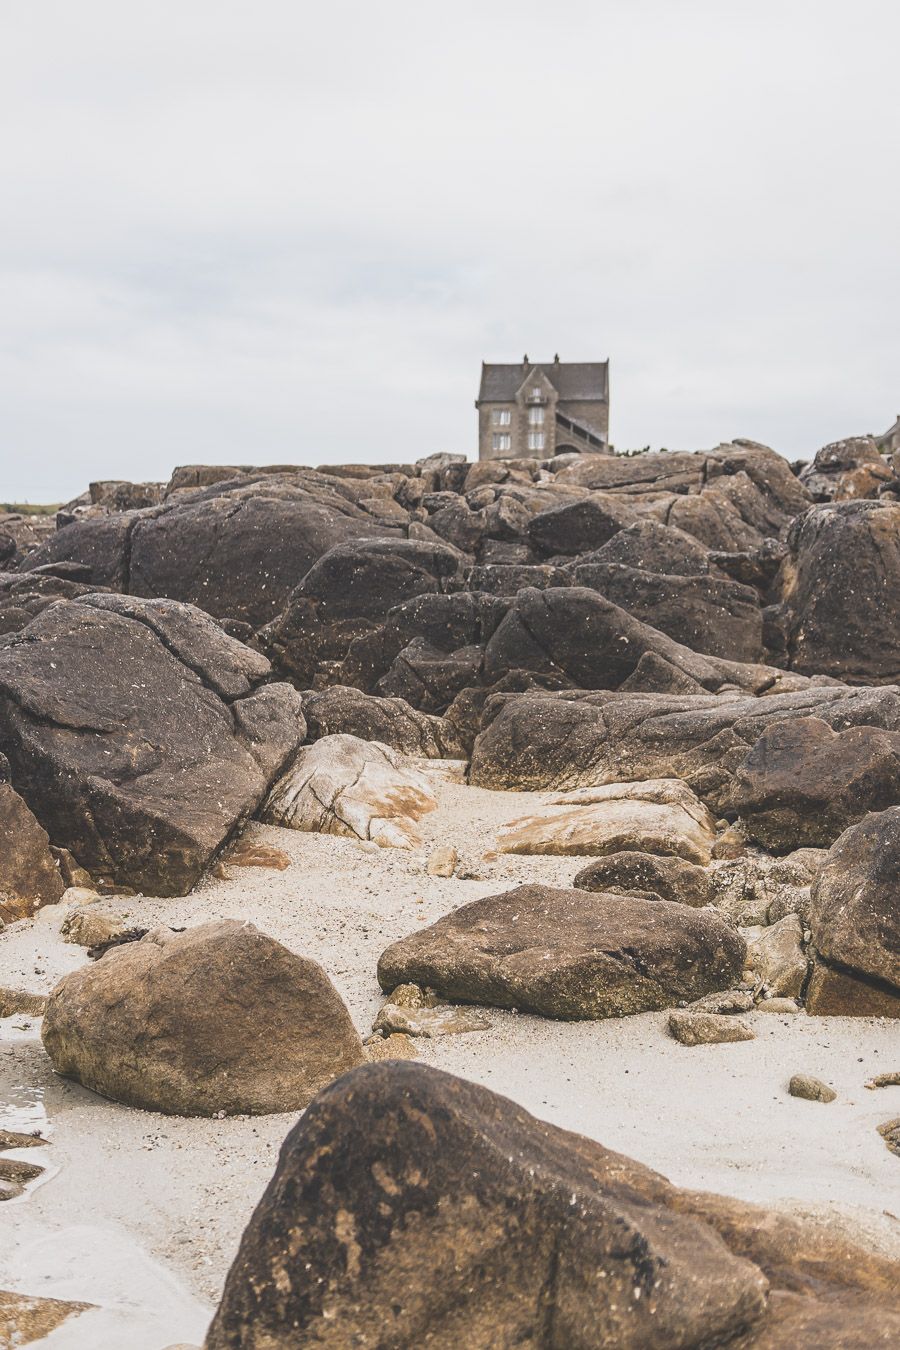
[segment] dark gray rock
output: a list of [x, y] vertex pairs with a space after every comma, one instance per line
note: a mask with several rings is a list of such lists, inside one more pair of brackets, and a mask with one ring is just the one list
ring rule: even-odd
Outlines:
[[95, 595], [58, 603], [40, 614], [20, 633], [0, 640], [0, 748], [10, 761], [16, 786], [55, 844], [66, 848], [92, 873], [159, 895], [186, 893], [233, 830], [258, 807], [284, 762], [301, 743], [304, 731], [298, 694], [287, 685], [257, 685], [271, 670], [265, 658], [227, 636], [204, 612], [174, 602], [109, 595]]

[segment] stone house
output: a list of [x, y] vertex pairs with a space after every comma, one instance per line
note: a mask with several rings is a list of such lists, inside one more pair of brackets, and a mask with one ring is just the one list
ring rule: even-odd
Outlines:
[[609, 362], [562, 363], [557, 355], [551, 363], [531, 363], [526, 355], [520, 364], [482, 364], [481, 384], [476, 405], [479, 421], [479, 459], [534, 458], [543, 459], [571, 451], [613, 454], [608, 441], [609, 409]]
[[900, 415], [894, 423], [882, 436], [875, 438], [878, 449], [883, 453], [890, 453], [900, 450]]

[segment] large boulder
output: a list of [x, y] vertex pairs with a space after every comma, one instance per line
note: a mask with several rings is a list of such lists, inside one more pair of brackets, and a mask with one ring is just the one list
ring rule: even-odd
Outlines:
[[304, 734], [298, 694], [287, 685], [258, 685], [270, 672], [268, 660], [228, 636], [208, 616], [192, 606], [113, 595], [92, 595], [48, 607], [20, 633], [0, 640], [0, 749], [8, 756], [17, 788], [55, 844], [69, 849], [89, 872], [158, 895], [186, 894], [236, 826], [253, 813]]
[[651, 519], [642, 519], [622, 528], [595, 552], [585, 554], [570, 565], [571, 568], [591, 564], [618, 564], [655, 573], [682, 576], [705, 576], [712, 571], [709, 550], [691, 535], [673, 526]]
[[623, 1016], [691, 1001], [707, 993], [728, 988], [739, 978], [746, 949], [745, 941], [717, 914], [662, 900], [655, 901], [525, 884], [510, 891], [471, 902], [387, 948], [378, 962], [378, 980], [386, 992], [403, 983], [423, 984], [448, 999], [527, 1011], [567, 1020]]
[[205, 1344], [207, 1350], [342, 1350], [349, 1345], [389, 1345], [394, 1350], [489, 1350], [526, 1345], [538, 1350], [652, 1349], [695, 1350], [726, 1345], [736, 1350], [861, 1350], [895, 1344], [900, 1328], [898, 1263], [856, 1246], [827, 1227], [722, 1196], [678, 1189], [653, 1171], [586, 1138], [536, 1119], [505, 1097], [423, 1065], [396, 1063], [363, 1067], [323, 1091], [285, 1141], [277, 1169], [245, 1232]]
[[789, 555], [783, 565], [777, 585], [777, 605], [767, 613], [769, 644], [794, 671], [822, 673], [860, 683], [891, 683], [900, 679], [900, 503], [860, 500], [817, 506], [797, 519], [788, 535]]
[[205, 1350], [284, 1350], [313, 1345], [335, 1350], [354, 1345], [480, 1350], [529, 1345], [544, 1350], [592, 1350], [598, 1347], [699, 1347], [722, 1343], [764, 1320], [767, 1283], [756, 1265], [734, 1256], [710, 1226], [671, 1209], [670, 1188], [661, 1177], [587, 1139], [542, 1122], [487, 1089], [418, 1064], [368, 1065], [322, 1093], [285, 1142], [275, 1176], [250, 1222], [207, 1337]]
[[845, 831], [832, 847], [812, 887], [807, 917], [816, 962], [807, 996], [807, 1007], [811, 1013], [838, 1013], [846, 1015], [883, 1015], [900, 1017], [900, 805], [872, 815]]
[[345, 1007], [319, 965], [295, 954], [248, 923], [222, 919], [181, 933], [157, 928], [140, 940], [112, 947], [99, 960], [64, 977], [49, 996], [41, 1037], [56, 1071], [109, 1098], [131, 1106], [177, 1115], [259, 1114], [300, 1110], [331, 1080], [364, 1062], [363, 1048]]
[[900, 731], [887, 731], [871, 726], [858, 726], [837, 732], [819, 718], [811, 717], [775, 722], [767, 727], [736, 771], [731, 806], [739, 812], [749, 836], [771, 852], [783, 852], [806, 846], [828, 847], [842, 831], [871, 811], [879, 811], [900, 802]]
[[50, 849], [48, 837], [26, 804], [8, 783], [0, 782], [0, 923], [8, 923], [31, 916], [41, 906], [55, 903], [63, 896], [64, 884], [58, 864]]
[[391, 847], [412, 848], [421, 841], [415, 822], [438, 805], [427, 778], [391, 747], [349, 735], [331, 734], [300, 750], [274, 786], [260, 814], [266, 822], [294, 829], [344, 836]]
[[275, 662], [301, 681], [311, 681], [321, 660], [342, 660], [351, 642], [383, 625], [391, 609], [416, 595], [458, 589], [462, 582], [461, 555], [448, 545], [409, 539], [370, 539], [335, 545], [314, 564], [293, 593], [283, 613], [260, 634]]
[[709, 864], [716, 826], [710, 813], [685, 784], [671, 778], [579, 789], [553, 797], [549, 804], [532, 814], [512, 820], [498, 831], [497, 846], [500, 853], [596, 856], [635, 848], [649, 854], [671, 855], [695, 864]]
[[432, 758], [468, 758], [454, 728], [442, 718], [421, 712], [402, 699], [375, 696], [349, 686], [334, 685], [321, 691], [304, 694], [303, 710], [306, 721], [308, 738], [311, 742], [333, 734], [348, 734], [367, 741], [378, 741], [405, 755]]
[[735, 773], [768, 725], [785, 719], [817, 717], [835, 729], [866, 725], [900, 732], [900, 691], [893, 689], [858, 689], [812, 686], [798, 692], [751, 698], [738, 691], [715, 696], [699, 694], [689, 696], [603, 692], [578, 694], [533, 692], [497, 696], [486, 704], [481, 732], [474, 746], [469, 780], [477, 786], [510, 789], [565, 789], [623, 781], [667, 777], [682, 778], [711, 808], [719, 812], [731, 809]]

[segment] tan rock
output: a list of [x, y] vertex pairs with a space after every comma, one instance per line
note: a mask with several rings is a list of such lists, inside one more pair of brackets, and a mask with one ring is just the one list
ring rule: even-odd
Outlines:
[[676, 1010], [669, 1014], [668, 1027], [671, 1035], [682, 1044], [688, 1046], [746, 1041], [755, 1038], [753, 1031], [743, 1022], [736, 1018], [715, 1013], [699, 1012], [688, 1010]]
[[46, 1008], [47, 998], [43, 995], [15, 989], [0, 987], [0, 1017], [8, 1017], [16, 1015], [37, 1016], [42, 1016]]
[[791, 1096], [821, 1103], [829, 1103], [835, 1100], [837, 1095], [833, 1088], [812, 1075], [801, 1073], [792, 1076], [788, 1085], [788, 1091]]
[[453, 846], [446, 845], [437, 847], [430, 855], [426, 864], [426, 872], [430, 875], [445, 878], [453, 876], [459, 861], [457, 850]]
[[373, 1061], [399, 1059], [416, 1059], [418, 1054], [412, 1041], [408, 1035], [401, 1033], [393, 1033], [386, 1036], [375, 1036], [366, 1042], [365, 1047], [369, 1059]]
[[283, 871], [290, 867], [290, 858], [284, 851], [261, 842], [242, 838], [235, 842], [221, 860], [226, 866], [271, 868]]
[[342, 1073], [364, 1062], [363, 1048], [345, 1006], [320, 966], [293, 953], [249, 924], [224, 919], [179, 933], [157, 928], [141, 940], [113, 947], [102, 958], [66, 976], [51, 993], [42, 1028], [42, 1039], [56, 1071], [113, 1100], [147, 1109], [182, 1115], [255, 1114], [302, 1109], [320, 1089]]
[[756, 1006], [756, 1011], [775, 1014], [790, 1015], [798, 1014], [801, 1010], [799, 1003], [792, 999], [780, 997], [763, 998]]
[[93, 1306], [86, 1303], [41, 1298], [0, 1290], [0, 1345], [3, 1349], [29, 1345], [46, 1337], [69, 1318], [77, 1315]]
[[877, 1127], [878, 1133], [884, 1140], [886, 1145], [890, 1152], [900, 1156], [900, 1117], [888, 1121]]
[[579, 789], [552, 797], [547, 806], [535, 814], [512, 821], [498, 832], [497, 851], [504, 853], [596, 856], [634, 848], [652, 854], [673, 855], [705, 866], [710, 860], [716, 827], [711, 814], [686, 784], [676, 779], [659, 779]]
[[807, 975], [808, 963], [803, 947], [803, 930], [797, 914], [789, 914], [763, 931], [758, 937], [748, 942], [747, 963], [762, 982], [767, 992], [773, 997], [794, 998], [800, 995]]
[[122, 916], [105, 914], [90, 908], [85, 909], [79, 908], [69, 913], [63, 922], [60, 931], [65, 942], [86, 947], [94, 947], [117, 938], [125, 931], [126, 921]]
[[50, 849], [48, 836], [24, 801], [8, 783], [0, 783], [0, 921], [7, 923], [32, 916], [41, 906], [58, 902], [63, 893], [64, 887], [58, 864]]
[[445, 1003], [432, 992], [413, 984], [397, 986], [380, 1010], [373, 1025], [373, 1030], [430, 1038], [490, 1029], [490, 1022], [482, 1015], [469, 1008]]
[[371, 841], [383, 847], [413, 848], [421, 842], [415, 822], [438, 805], [426, 776], [390, 747], [348, 735], [334, 734], [301, 749], [272, 790], [262, 812], [262, 819], [273, 824]]

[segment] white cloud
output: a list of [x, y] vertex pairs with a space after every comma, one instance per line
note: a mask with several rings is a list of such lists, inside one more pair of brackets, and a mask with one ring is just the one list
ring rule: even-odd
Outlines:
[[438, 448], [473, 451], [475, 395], [480, 359], [611, 356], [615, 443], [702, 446], [739, 433], [766, 440], [790, 455], [809, 453], [829, 438], [888, 425], [900, 406], [896, 229], [900, 192], [894, 170], [900, 121], [894, 86], [900, 13], [889, 0], [859, 0], [850, 23], [837, 0], [728, 0], [462, 1], [449, 8], [391, 0], [380, 6], [353, 2], [158, 0], [151, 6], [36, 0], [6, 25], [0, 71], [2, 217], [0, 221], [0, 498], [62, 499], [99, 476], [164, 477], [176, 461], [408, 459]]

